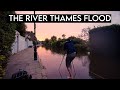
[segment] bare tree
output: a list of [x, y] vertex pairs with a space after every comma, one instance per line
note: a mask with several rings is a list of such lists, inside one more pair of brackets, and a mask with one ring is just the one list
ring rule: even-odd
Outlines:
[[82, 34], [78, 35], [78, 37], [87, 41], [88, 41], [89, 37], [89, 33], [90, 27], [86, 28], [83, 28], [81, 33]]

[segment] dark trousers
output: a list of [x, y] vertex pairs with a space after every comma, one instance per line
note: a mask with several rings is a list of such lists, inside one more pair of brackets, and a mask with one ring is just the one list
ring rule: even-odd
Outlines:
[[69, 54], [67, 54], [66, 61], [66, 66], [67, 68], [70, 67], [71, 63], [76, 56], [76, 52]]

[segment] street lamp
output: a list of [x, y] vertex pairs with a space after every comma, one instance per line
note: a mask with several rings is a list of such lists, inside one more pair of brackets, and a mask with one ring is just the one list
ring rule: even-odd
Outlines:
[[[36, 44], [36, 40], [34, 40], [34, 60], [37, 60], [37, 51]], [[34, 37], [36, 37], [36, 25], [34, 20]], [[35, 12], [34, 10], [34, 14], [35, 16]]]

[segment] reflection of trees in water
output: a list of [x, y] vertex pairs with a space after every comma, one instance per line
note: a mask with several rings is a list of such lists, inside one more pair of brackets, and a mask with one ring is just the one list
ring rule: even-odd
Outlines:
[[52, 54], [58, 54], [63, 55], [64, 54], [64, 50], [62, 50], [58, 48], [54, 48], [43, 46], [41, 46], [47, 50], [47, 51], [50, 50]]
[[50, 50], [50, 48], [48, 47], [40, 46], [46, 49], [46, 51]]
[[56, 48], [54, 49], [52, 48], [50, 49], [53, 54], [57, 54], [64, 55], [64, 50]]
[[77, 56], [78, 60], [80, 60], [82, 64], [83, 67], [89, 67], [89, 63], [90, 61], [88, 55], [84, 53], [79, 54]]
[[82, 53], [77, 53], [77, 57], [80, 58], [83, 56], [86, 56], [88, 54], [85, 52], [80, 52]]
[[[60, 48], [54, 48], [42, 46], [47, 50], [49, 50], [53, 53], [51, 54], [57, 54], [64, 55], [64, 51], [62, 47], [62, 49]], [[82, 56], [86, 56], [88, 54], [85, 52], [80, 52], [82, 53], [77, 53], [76, 58], [77, 56], [80, 60]]]
[[[76, 57], [80, 60], [81, 60], [82, 66], [85, 67], [87, 66], [89, 62], [87, 53], [85, 52], [79, 53], [81, 52], [77, 53]], [[57, 54], [62, 55], [64, 55], [64, 51], [63, 48], [55, 48], [43, 46], [46, 50], [50, 50], [53, 55]]]
[[82, 66], [85, 67], [88, 65], [89, 61], [88, 56], [82, 56], [81, 58]]

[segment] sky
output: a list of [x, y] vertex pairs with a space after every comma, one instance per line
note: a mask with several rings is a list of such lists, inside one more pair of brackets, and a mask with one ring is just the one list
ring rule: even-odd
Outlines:
[[[70, 36], [76, 36], [76, 37], [81, 34], [82, 29], [85, 28], [89, 28], [87, 27], [93, 28], [95, 26], [105, 26], [113, 24], [120, 24], [120, 11], [35, 11], [35, 14], [111, 14], [112, 16], [112, 22], [110, 23], [36, 23], [36, 36], [38, 40], [42, 41], [46, 39], [46, 38], [50, 39], [51, 37], [51, 36], [55, 35], [53, 36], [57, 36], [57, 38], [62, 38], [62, 34], [65, 34], [66, 36], [66, 38]], [[27, 27], [27, 31], [34, 31], [34, 23], [25, 23]], [[34, 14], [34, 11], [16, 11], [17, 14]]]

